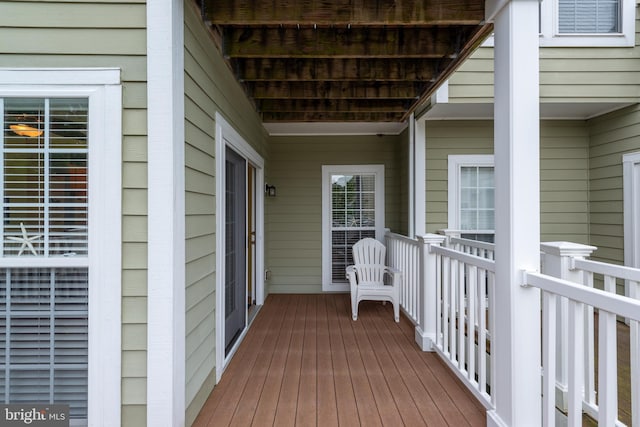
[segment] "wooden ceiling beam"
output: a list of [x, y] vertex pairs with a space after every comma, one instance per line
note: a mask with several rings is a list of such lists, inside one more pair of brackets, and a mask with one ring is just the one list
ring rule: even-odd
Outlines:
[[318, 59], [259, 58], [232, 59], [232, 67], [242, 81], [264, 81], [275, 80], [298, 81], [329, 81], [333, 80], [354, 81], [423, 81], [427, 82], [433, 79], [439, 70], [447, 68], [452, 59], [400, 59], [396, 60], [380, 59], [334, 59], [330, 58]]
[[223, 34], [224, 56], [231, 58], [239, 57], [254, 58], [369, 58], [442, 58], [455, 57], [456, 52], [462, 48], [462, 43], [477, 29], [476, 25], [467, 27], [427, 27], [391, 28], [353, 28], [349, 29], [327, 28], [262, 27], [256, 28], [224, 27]]
[[362, 112], [340, 112], [336, 113], [322, 112], [269, 112], [261, 114], [263, 122], [318, 122], [322, 121], [327, 122], [398, 122], [402, 121], [402, 113], [384, 113]]
[[372, 103], [370, 99], [266, 99], [257, 101], [258, 110], [263, 113], [272, 112], [343, 112], [372, 113], [376, 112], [395, 113], [404, 113], [414, 100], [413, 98], [404, 100], [400, 99], [379, 99]]
[[228, 25], [286, 25], [307, 24], [343, 26], [354, 25], [379, 26], [390, 25], [462, 25], [477, 24], [484, 20], [484, 0], [453, 0], [441, 1], [407, 0], [400, 1], [394, 0], [353, 0], [349, 1], [339, 0], [203, 0], [205, 19], [215, 24]]
[[406, 82], [386, 82], [382, 83], [352, 82], [244, 82], [249, 96], [255, 99], [280, 99], [284, 98], [295, 99], [417, 99], [417, 95], [423, 92], [426, 88], [425, 84]]

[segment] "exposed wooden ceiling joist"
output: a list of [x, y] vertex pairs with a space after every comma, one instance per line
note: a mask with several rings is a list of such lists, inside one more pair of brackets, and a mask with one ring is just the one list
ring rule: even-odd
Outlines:
[[484, 21], [484, 0], [197, 0], [203, 8], [203, 17], [217, 37], [222, 54], [265, 122], [336, 121], [402, 121], [437, 88], [492, 30]]
[[417, 95], [425, 86], [424, 84], [404, 81], [398, 82], [369, 82], [317, 81], [301, 82], [247, 82], [245, 86], [249, 95], [256, 99], [343, 99], [367, 99], [371, 101], [378, 99], [417, 99]]
[[238, 74], [242, 76], [243, 81], [354, 81], [433, 81], [437, 72], [446, 68], [452, 59], [444, 59], [438, 62], [431, 59], [413, 59], [395, 60], [368, 58], [356, 58], [340, 59], [332, 58], [310, 59], [272, 58], [251, 58], [247, 59], [237, 59], [232, 62]]
[[385, 26], [416, 25], [475, 25], [484, 18], [484, 3], [472, 0], [431, 1], [419, 0], [314, 0], [293, 1], [289, 0], [257, 0], [251, 1], [221, 0], [208, 0], [207, 17], [214, 25], [294, 25], [302, 23], [321, 25], [346, 26], [350, 25]]
[[378, 58], [392, 59], [397, 58], [455, 58], [457, 53], [473, 31], [473, 27], [406, 27], [384, 28], [359, 27], [343, 28], [320, 27], [314, 28], [278, 27], [225, 27], [223, 32], [224, 48], [223, 55], [232, 58], [240, 57], [257, 58], [265, 57], [274, 58]]

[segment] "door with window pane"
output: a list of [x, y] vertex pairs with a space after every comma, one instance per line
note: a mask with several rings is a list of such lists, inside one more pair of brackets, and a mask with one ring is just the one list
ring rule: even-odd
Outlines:
[[0, 101], [2, 124], [0, 159], [3, 173], [0, 189], [2, 204], [2, 251], [0, 270], [0, 400], [5, 403], [69, 404], [71, 419], [87, 421], [88, 363], [88, 100], [75, 98], [5, 98]]
[[246, 203], [247, 193], [246, 170], [246, 160], [232, 149], [227, 147], [226, 152], [225, 181], [225, 295], [225, 355], [229, 352], [246, 325], [247, 302], [246, 294], [247, 290], [247, 241], [246, 232], [247, 226]]
[[370, 166], [323, 166], [323, 214], [325, 219], [324, 223], [323, 254], [323, 290], [336, 291], [347, 289], [347, 282], [345, 274], [346, 267], [353, 264], [352, 247], [360, 239], [368, 237], [383, 239], [384, 217], [384, 170], [382, 166], [374, 165]]

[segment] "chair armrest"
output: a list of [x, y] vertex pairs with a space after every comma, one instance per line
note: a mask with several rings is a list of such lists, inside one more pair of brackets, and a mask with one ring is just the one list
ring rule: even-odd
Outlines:
[[385, 266], [385, 268], [384, 272], [390, 276], [393, 285], [396, 285], [400, 283], [401, 275], [402, 274], [400, 270], [393, 267]]

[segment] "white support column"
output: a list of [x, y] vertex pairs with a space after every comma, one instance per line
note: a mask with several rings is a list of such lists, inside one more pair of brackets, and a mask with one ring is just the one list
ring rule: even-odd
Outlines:
[[415, 140], [414, 145], [414, 152], [413, 156], [414, 160], [414, 222], [415, 223], [414, 230], [416, 236], [420, 236], [426, 233], [426, 119], [422, 118], [415, 121], [415, 125], [414, 136]]
[[539, 271], [540, 217], [539, 186], [539, 95], [538, 20], [531, 18], [538, 15], [538, 0], [513, 0], [508, 2], [487, 3], [487, 9], [495, 18], [495, 81], [494, 123], [496, 234], [496, 276], [494, 314], [495, 331], [491, 342], [494, 367], [491, 393], [494, 395], [495, 409], [487, 413], [488, 426], [541, 426], [541, 418], [540, 293], [538, 289], [523, 286], [523, 270]]
[[408, 236], [413, 237], [416, 235], [415, 230], [415, 178], [415, 125], [416, 125], [414, 113], [411, 113], [409, 120], [409, 130], [408, 153], [408, 231]]
[[437, 305], [438, 304], [436, 288], [437, 284], [436, 278], [437, 256], [429, 251], [432, 245], [441, 246], [445, 239], [445, 236], [434, 234], [428, 234], [426, 235], [417, 237], [420, 244], [421, 257], [420, 262], [419, 308], [420, 312], [418, 316], [420, 320], [415, 329], [415, 339], [417, 343], [423, 351], [432, 351], [436, 343], [436, 327]]
[[[583, 271], [571, 269], [571, 258], [587, 258], [597, 247], [568, 242], [546, 242], [541, 244], [541, 250], [544, 254], [544, 266], [543, 273], [554, 277], [578, 283], [583, 283]], [[569, 365], [568, 351], [569, 339], [568, 328], [569, 308], [568, 299], [559, 299], [556, 305], [557, 332], [556, 337], [556, 391], [555, 398], [556, 406], [565, 412], [568, 410], [568, 379]], [[592, 390], [594, 385], [587, 380], [587, 390]], [[593, 364], [593, 359], [587, 358], [587, 365]], [[586, 342], [593, 342], [593, 338], [585, 337]], [[593, 330], [586, 326], [585, 331]], [[594, 345], [590, 345], [591, 353]], [[594, 376], [586, 376], [587, 379]], [[595, 404], [595, 395], [593, 400]]]
[[146, 392], [147, 414], [147, 425], [180, 427], [185, 425], [185, 227], [184, 172], [184, 9], [183, 0], [156, 0], [147, 2], [147, 107], [148, 155], [148, 249], [147, 388]]

